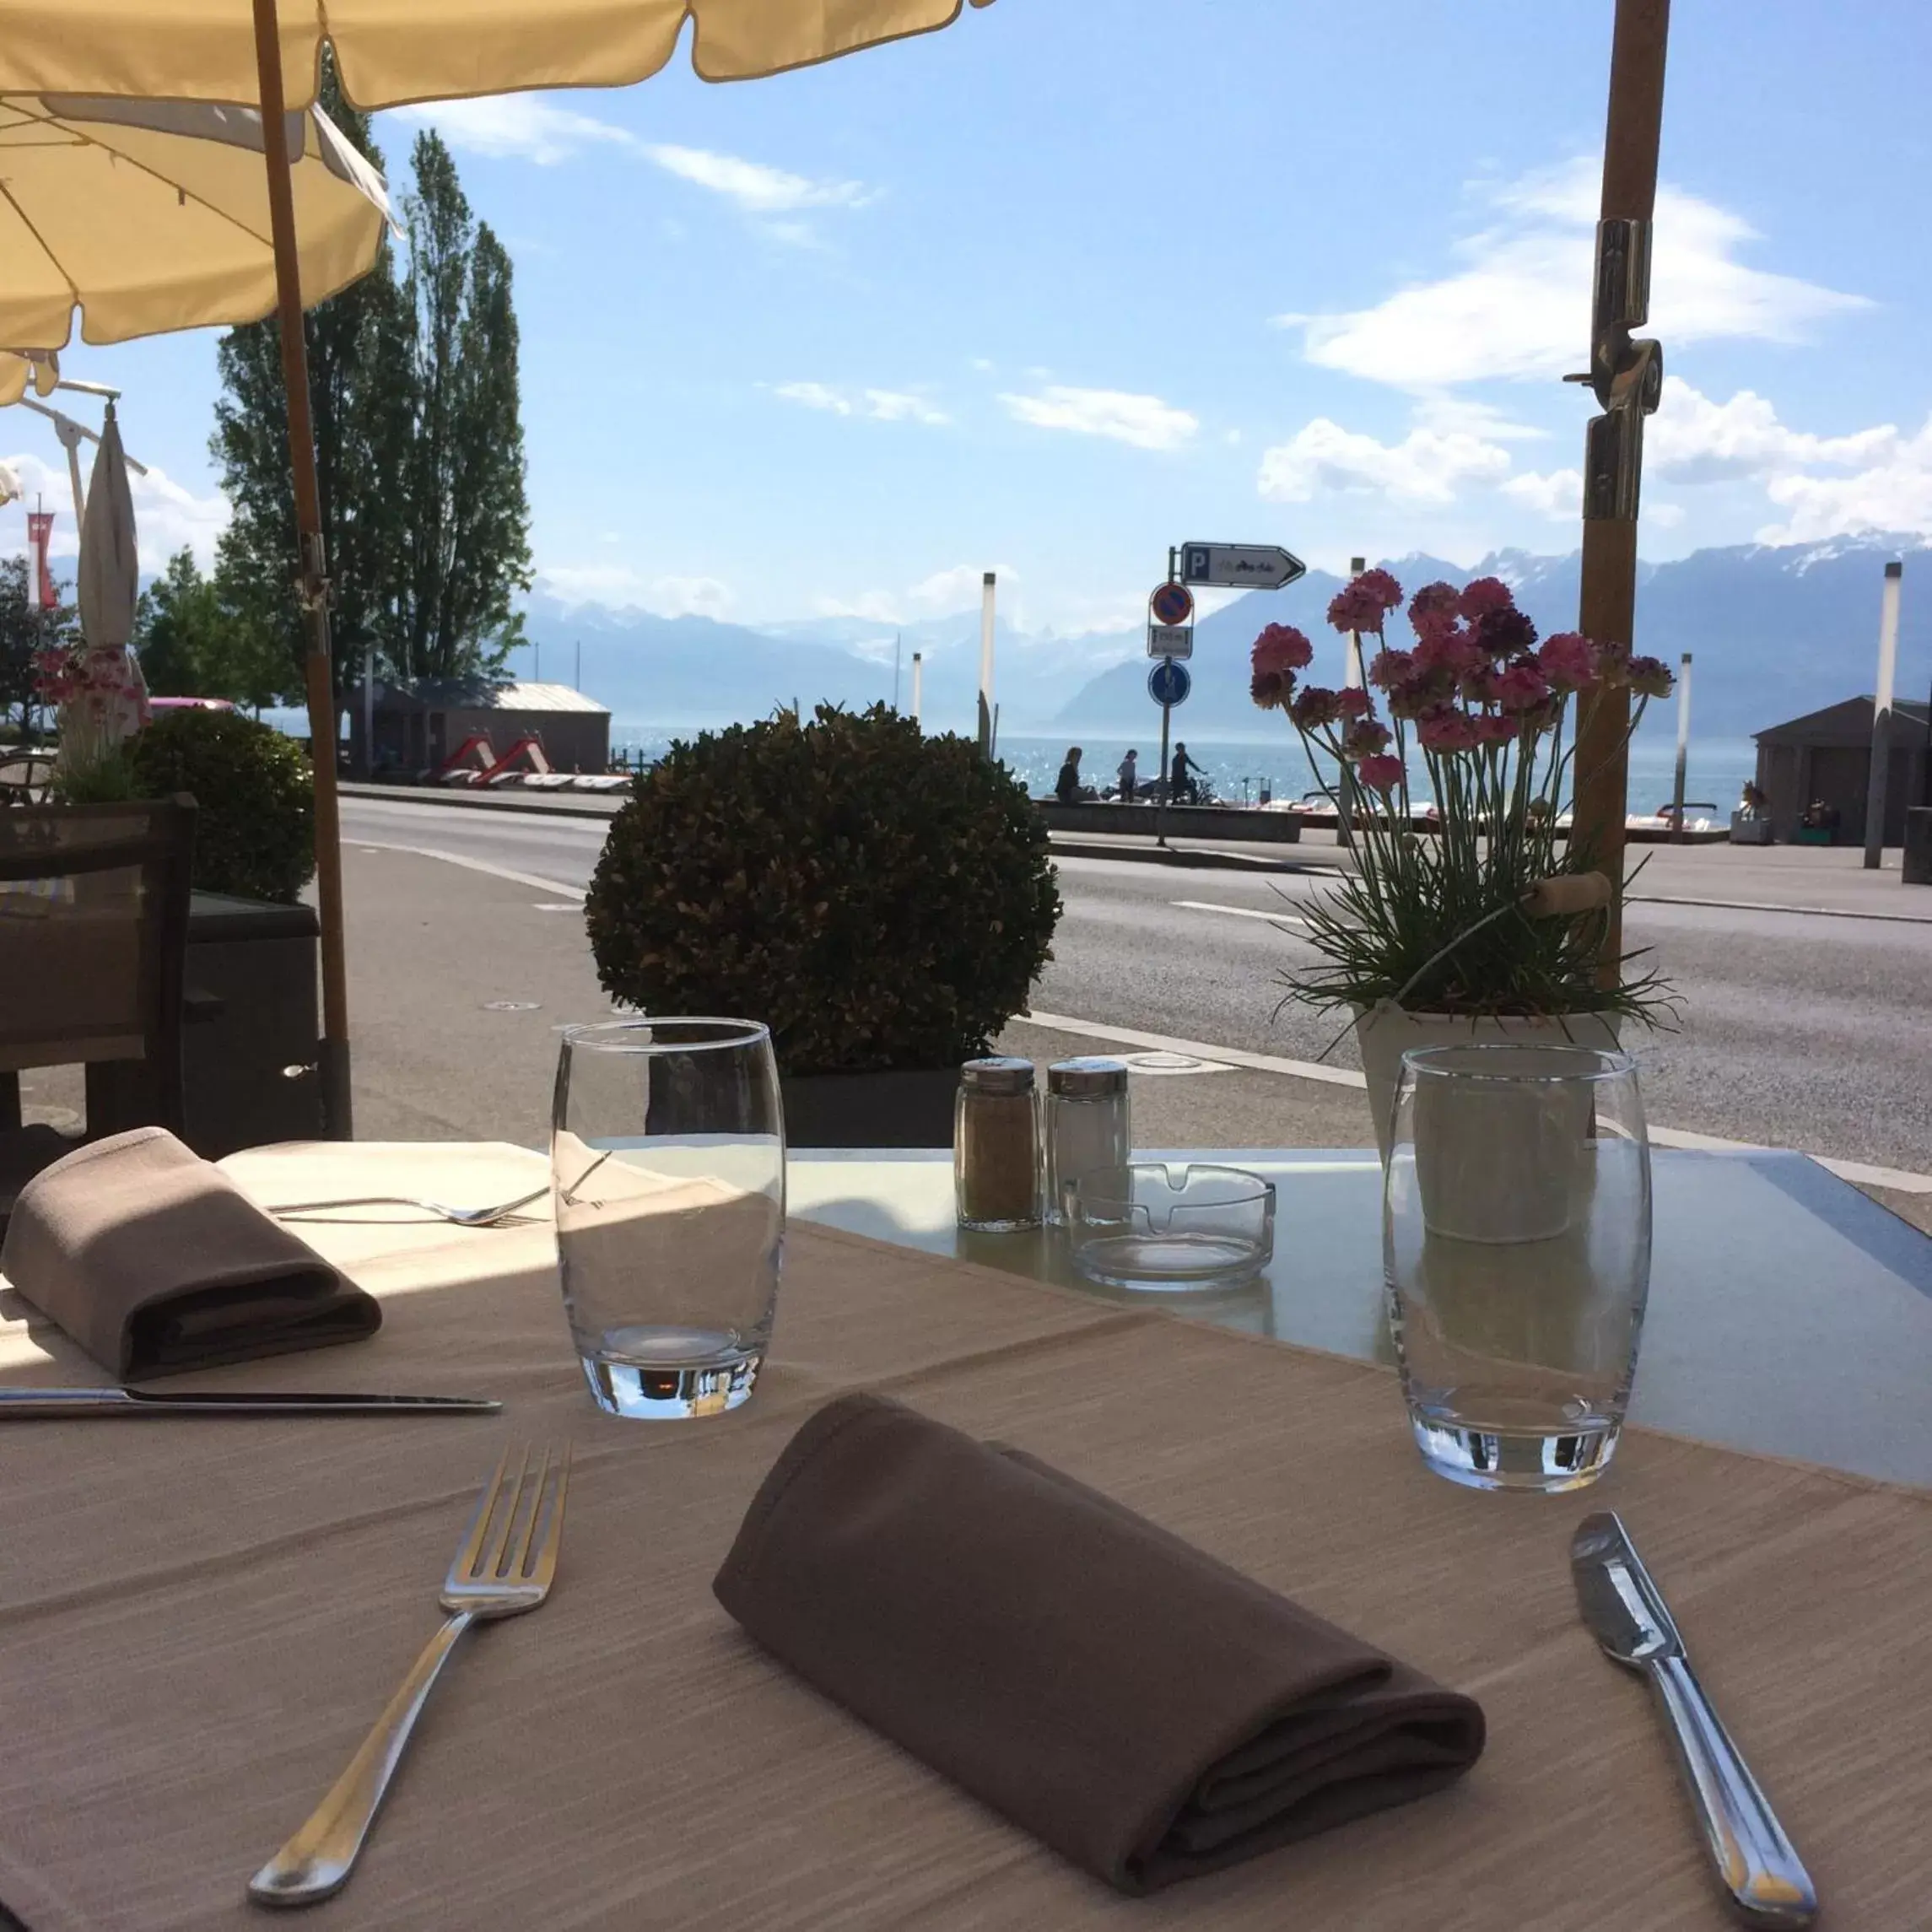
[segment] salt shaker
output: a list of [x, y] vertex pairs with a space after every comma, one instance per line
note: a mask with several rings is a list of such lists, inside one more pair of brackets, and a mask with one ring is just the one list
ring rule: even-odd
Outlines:
[[961, 1228], [981, 1231], [1006, 1232], [1035, 1228], [1040, 1222], [1040, 1165], [1039, 1120], [1033, 1064], [1025, 1058], [1000, 1056], [972, 1060], [963, 1066], [956, 1104], [954, 1154], [958, 1222]]
[[1084, 1174], [1127, 1165], [1132, 1158], [1127, 1067], [1119, 1060], [1100, 1057], [1078, 1057], [1055, 1063], [1049, 1068], [1045, 1109], [1046, 1219], [1059, 1225], [1067, 1220], [1066, 1188]]

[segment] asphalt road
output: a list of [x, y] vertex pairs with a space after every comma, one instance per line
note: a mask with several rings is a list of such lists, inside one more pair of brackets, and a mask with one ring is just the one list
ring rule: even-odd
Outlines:
[[[1630, 909], [1628, 942], [1649, 947], [1685, 1000], [1681, 1028], [1634, 1039], [1652, 1120], [1669, 1127], [1924, 1174], [1932, 1168], [1932, 925], [1719, 908], [1646, 904]], [[1292, 1005], [1280, 1010], [1276, 978], [1312, 958], [1292, 923], [1296, 902], [1323, 889], [1319, 877], [1162, 867], [1127, 861], [1069, 858], [1060, 864], [1066, 914], [1035, 1003], [1044, 1012], [1302, 1060], [1318, 1059], [1341, 1030], [1338, 1020]], [[434, 851], [539, 881], [581, 888], [590, 877], [606, 828], [596, 821], [345, 797], [344, 839]], [[1358, 1065], [1346, 1038], [1330, 1055], [1330, 1066]]]

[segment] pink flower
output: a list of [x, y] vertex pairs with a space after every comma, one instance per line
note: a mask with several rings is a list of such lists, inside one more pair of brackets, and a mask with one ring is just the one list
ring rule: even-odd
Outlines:
[[1483, 745], [1496, 745], [1514, 742], [1520, 734], [1524, 723], [1519, 718], [1509, 715], [1487, 715], [1476, 718], [1473, 721], [1478, 740]]
[[1272, 623], [1262, 630], [1252, 648], [1251, 662], [1254, 672], [1281, 673], [1306, 667], [1313, 661], [1313, 648], [1306, 635], [1294, 627]]
[[1408, 613], [1411, 624], [1419, 637], [1454, 623], [1460, 608], [1460, 593], [1448, 582], [1438, 581], [1421, 588], [1411, 601]]
[[1493, 612], [1514, 608], [1514, 599], [1508, 586], [1495, 576], [1475, 579], [1460, 592], [1459, 607], [1463, 617], [1473, 622]]
[[1492, 656], [1501, 657], [1528, 651], [1536, 644], [1536, 627], [1527, 615], [1511, 607], [1489, 611], [1471, 626], [1476, 643]]
[[1399, 650], [1384, 649], [1378, 653], [1368, 663], [1366, 672], [1369, 683], [1382, 689], [1391, 690], [1406, 683], [1415, 672], [1415, 660], [1412, 653]]
[[1488, 696], [1505, 712], [1520, 713], [1531, 710], [1549, 696], [1549, 686], [1533, 661], [1525, 659], [1493, 675], [1489, 681]]
[[1373, 718], [1361, 718], [1350, 724], [1343, 734], [1342, 750], [1344, 756], [1352, 758], [1360, 758], [1379, 754], [1386, 750], [1390, 739], [1390, 728]]
[[1372, 707], [1370, 694], [1362, 688], [1346, 688], [1336, 694], [1336, 705], [1339, 715], [1345, 719], [1357, 720], [1368, 717]]
[[1340, 715], [1340, 694], [1335, 690], [1310, 686], [1297, 693], [1289, 708], [1292, 719], [1298, 727], [1305, 731], [1332, 726]]
[[1633, 656], [1628, 663], [1628, 678], [1632, 692], [1646, 698], [1660, 698], [1668, 694], [1674, 684], [1673, 675], [1663, 661], [1654, 656]]
[[1421, 640], [1412, 655], [1416, 670], [1422, 673], [1439, 673], [1450, 681], [1459, 683], [1476, 672], [1487, 669], [1487, 659], [1465, 631], [1454, 625], [1430, 629]]
[[1251, 699], [1257, 706], [1263, 709], [1278, 709], [1283, 705], [1292, 688], [1292, 673], [1256, 671], [1251, 679]]
[[1368, 791], [1387, 794], [1401, 784], [1404, 775], [1401, 760], [1391, 756], [1375, 755], [1363, 758], [1355, 768], [1355, 774], [1359, 783]]
[[1473, 748], [1478, 740], [1475, 722], [1467, 714], [1446, 706], [1427, 715], [1419, 720], [1418, 736], [1424, 750], [1440, 753], [1454, 753]]
[[1536, 654], [1538, 666], [1553, 690], [1568, 691], [1584, 689], [1595, 682], [1597, 675], [1597, 650], [1589, 640], [1576, 633], [1556, 634], [1546, 640]]
[[1363, 572], [1332, 599], [1327, 613], [1330, 624], [1339, 631], [1381, 633], [1386, 612], [1401, 601], [1400, 586], [1389, 573], [1376, 569]]

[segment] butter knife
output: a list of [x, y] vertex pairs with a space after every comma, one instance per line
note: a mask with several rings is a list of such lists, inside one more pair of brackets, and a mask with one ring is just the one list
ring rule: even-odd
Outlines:
[[489, 1413], [501, 1409], [499, 1401], [486, 1398], [378, 1394], [223, 1392], [153, 1393], [126, 1388], [0, 1388], [0, 1422], [101, 1417], [359, 1415]]
[[1608, 1657], [1649, 1679], [1667, 1720], [1684, 1779], [1697, 1810], [1708, 1853], [1739, 1918], [1753, 1927], [1780, 1929], [1810, 1927], [1818, 1909], [1816, 1892], [1804, 1865], [1691, 1670], [1682, 1640], [1661, 1595], [1645, 1569], [1617, 1515], [1604, 1511], [1584, 1519], [1570, 1546], [1572, 1572], [1583, 1619]]

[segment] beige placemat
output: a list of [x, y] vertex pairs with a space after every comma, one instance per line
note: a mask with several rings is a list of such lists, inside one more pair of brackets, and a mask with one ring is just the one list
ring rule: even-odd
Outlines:
[[[308, 1384], [478, 1390], [505, 1397], [505, 1417], [471, 1422], [13, 1426], [0, 1440], [0, 1896], [38, 1932], [260, 1926], [243, 1884], [327, 1787], [435, 1623], [434, 1591], [476, 1488], [505, 1438], [567, 1437], [580, 1457], [557, 1594], [541, 1614], [479, 1633], [451, 1665], [358, 1877], [316, 1923], [386, 1928], [1192, 1927], [1719, 1928], [1726, 1924], [1643, 1687], [1601, 1659], [1575, 1617], [1564, 1552], [1586, 1506], [1620, 1508], [1677, 1610], [1703, 1675], [1817, 1877], [1832, 1929], [1916, 1925], [1932, 1875], [1919, 1826], [1932, 1794], [1922, 1727], [1932, 1696], [1924, 1606], [1932, 1590], [1932, 1509], [1925, 1495], [1635, 1432], [1588, 1500], [1492, 1498], [1454, 1489], [1419, 1466], [1388, 1371], [1036, 1287], [992, 1272], [794, 1224], [773, 1366], [748, 1410], [704, 1424], [619, 1423], [595, 1415], [575, 1377], [542, 1228], [451, 1241], [446, 1230], [316, 1241], [386, 1301], [378, 1338], [300, 1363]], [[747, 1643], [711, 1599], [709, 1583], [759, 1478], [804, 1412], [837, 1388], [882, 1387], [946, 1421], [1023, 1445], [1486, 1704], [1490, 1751], [1457, 1790], [1147, 1902], [1117, 1899], [793, 1681]], [[1, 1328], [0, 1380], [78, 1379], [18, 1329]], [[224, 1371], [211, 1386], [294, 1386], [295, 1360]], [[356, 1149], [397, 1180], [407, 1150]]]

